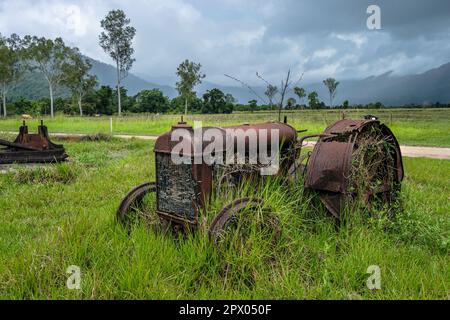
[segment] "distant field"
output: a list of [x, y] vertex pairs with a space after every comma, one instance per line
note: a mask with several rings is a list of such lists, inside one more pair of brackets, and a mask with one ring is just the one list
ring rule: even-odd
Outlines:
[[[279, 245], [270, 249], [256, 245], [248, 255], [241, 256], [232, 251], [219, 251], [207, 238], [205, 227], [184, 238], [156, 235], [141, 227], [128, 234], [115, 220], [115, 212], [123, 196], [135, 185], [154, 179], [153, 142], [112, 140], [100, 142], [64, 142], [72, 160], [64, 164], [42, 168], [16, 168], [8, 173], [0, 174], [0, 298], [23, 299], [450, 299], [450, 223], [448, 201], [450, 195], [449, 180], [449, 161], [405, 158], [406, 178], [403, 189], [404, 210], [393, 221], [377, 220], [356, 221], [338, 230], [320, 208], [313, 208], [300, 185], [287, 192], [279, 184], [269, 184], [263, 196], [280, 218], [282, 231]], [[371, 292], [366, 286], [367, 268], [372, 265], [381, 266], [382, 290]], [[82, 274], [81, 291], [66, 289], [67, 269], [71, 265], [80, 266]], [[217, 204], [208, 211], [205, 222], [209, 223], [218, 210]]]
[[[394, 109], [384, 110], [355, 110], [347, 111], [347, 116], [352, 118], [359, 119], [368, 114], [375, 115], [391, 127], [401, 144], [408, 145], [439, 146], [450, 147], [450, 109]], [[115, 134], [128, 134], [157, 135], [169, 130], [172, 124], [180, 120], [180, 116], [170, 115], [138, 115], [119, 118], [113, 118], [113, 130]], [[60, 116], [52, 120], [44, 119], [49, 127], [50, 132], [67, 133], [109, 133], [110, 129], [109, 117], [91, 118], [69, 117]], [[308, 129], [311, 134], [321, 132], [329, 125], [340, 118], [340, 111], [328, 110], [301, 111], [285, 112], [282, 115], [287, 115], [290, 123], [298, 129]], [[203, 121], [203, 125], [210, 126], [222, 126], [276, 120], [278, 115], [273, 112], [256, 112], [254, 113], [236, 113], [229, 115], [195, 115], [187, 117], [187, 121]], [[19, 117], [0, 121], [0, 131], [17, 131], [21, 121]], [[31, 130], [36, 130], [32, 127], [37, 125], [37, 120], [28, 121]]]

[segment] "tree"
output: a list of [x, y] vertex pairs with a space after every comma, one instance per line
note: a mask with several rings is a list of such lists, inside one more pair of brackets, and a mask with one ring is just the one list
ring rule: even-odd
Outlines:
[[[181, 114], [185, 113], [185, 104], [186, 106], [185, 99], [181, 96], [177, 96], [170, 101], [170, 112], [177, 114]], [[189, 108], [192, 113], [201, 113], [201, 112], [203, 108], [203, 99], [201, 99], [195, 96], [194, 96], [189, 99]]]
[[190, 61], [186, 60], [179, 65], [176, 73], [180, 80], [176, 83], [177, 89], [179, 93], [183, 98], [185, 102], [185, 113], [187, 116], [188, 110], [188, 100], [196, 96], [194, 91], [193, 93], [193, 89], [196, 85], [201, 84], [202, 80], [207, 76], [201, 73], [201, 65]]
[[54, 94], [58, 86], [65, 80], [67, 75], [65, 71], [68, 65], [74, 63], [71, 49], [65, 45], [64, 41], [60, 38], [56, 38], [54, 41], [49, 39], [27, 36], [23, 39], [26, 46], [25, 54], [30, 63], [30, 67], [32, 70], [37, 69], [44, 76], [48, 83], [50, 96], [50, 107], [51, 117], [54, 118]]
[[233, 95], [228, 93], [228, 94], [225, 95], [226, 102], [233, 105], [236, 104], [237, 100], [235, 99]]
[[317, 92], [313, 91], [308, 96], [309, 103], [309, 107], [312, 109], [316, 109], [319, 105], [318, 96]]
[[252, 113], [256, 110], [258, 106], [257, 104], [257, 100], [251, 100], [248, 102], [249, 106], [249, 107]]
[[343, 103], [342, 108], [344, 109], [348, 109], [349, 107], [349, 101], [347, 100], [346, 99]]
[[169, 109], [169, 99], [163, 95], [162, 91], [158, 89], [151, 90], [143, 90], [136, 96], [136, 100], [133, 107], [133, 111], [136, 112], [163, 113]]
[[132, 46], [132, 42], [136, 33], [136, 28], [129, 26], [130, 21], [122, 10], [111, 10], [108, 14], [101, 22], [101, 27], [105, 30], [99, 37], [100, 45], [103, 49], [116, 62], [117, 78], [117, 84], [116, 88], [118, 100], [118, 113], [121, 117], [122, 108], [120, 91], [121, 83], [128, 75], [128, 73], [135, 61], [132, 57], [134, 50]]
[[15, 110], [16, 113], [21, 114], [30, 114], [34, 115], [36, 113], [34, 112], [33, 111], [33, 105], [32, 101], [29, 100], [22, 97], [20, 99], [14, 102], [13, 106]]
[[97, 77], [89, 74], [89, 72], [92, 66], [88, 59], [82, 57], [82, 56], [77, 48], [73, 48], [71, 53], [74, 64], [69, 64], [64, 67], [64, 72], [67, 74], [63, 82], [71, 91], [73, 96], [77, 103], [79, 110], [80, 116], [83, 116], [82, 100], [86, 94], [94, 89], [97, 85]]
[[[284, 105], [284, 101], [287, 94], [292, 84], [291, 77], [291, 70], [288, 70], [286, 79], [281, 81], [281, 90], [280, 94], [281, 98], [279, 103], [278, 106], [278, 120], [280, 123], [281, 119], [281, 113]], [[257, 72], [256, 74], [258, 78], [259, 78], [264, 81], [267, 85], [271, 84], [267, 81]], [[300, 78], [297, 82], [297, 83], [301, 81], [303, 77], [303, 73]]]
[[277, 87], [270, 84], [269, 83], [265, 92], [265, 95], [268, 97], [269, 101], [270, 107], [272, 110], [273, 105], [273, 101], [275, 97], [278, 93], [278, 89]]
[[[286, 96], [287, 95], [292, 84], [291, 77], [291, 70], [288, 70], [286, 79], [281, 81], [280, 101], [278, 105], [278, 121], [281, 121], [281, 112], [284, 105], [284, 101]], [[278, 90], [277, 88], [272, 85], [266, 80], [257, 72], [256, 76], [267, 84], [268, 88], [265, 94], [269, 93], [269, 95], [273, 98]], [[250, 86], [246, 83], [234, 77], [225, 74], [225, 76], [230, 78], [240, 83], [246, 87], [260, 99], [264, 102], [264, 98], [261, 98], [255, 90]], [[297, 83], [301, 81], [303, 77], [303, 73], [300, 78]], [[252, 104], [251, 107], [255, 107]]]
[[294, 92], [296, 96], [297, 95], [299, 99], [299, 102], [302, 103], [304, 98], [307, 96], [305, 89], [297, 86], [297, 87], [294, 88]]
[[113, 91], [111, 87], [107, 86], [101, 86], [95, 93], [95, 98], [94, 96], [95, 104], [96, 113], [110, 115], [113, 113], [112, 104]]
[[294, 98], [289, 98], [287, 101], [287, 105], [288, 109], [293, 109], [295, 106], [297, 102]]
[[278, 117], [278, 121], [281, 122], [281, 113], [284, 103], [285, 96], [291, 84], [290, 78], [291, 80], [291, 70], [289, 70], [287, 74], [286, 80], [282, 81], [281, 86], [282, 90], [281, 91], [281, 100], [279, 106]]
[[373, 107], [375, 109], [381, 109], [386, 107], [380, 102], [376, 102]]
[[[124, 87], [120, 87], [120, 97], [122, 114], [125, 111], [132, 111], [135, 101], [134, 97], [130, 96], [128, 96], [128, 89]], [[112, 105], [114, 106], [113, 110], [118, 110], [118, 93], [116, 89], [114, 89], [113, 92], [114, 99], [112, 99]]]
[[216, 88], [207, 91], [203, 96], [204, 101], [203, 104], [202, 113], [207, 113], [209, 114], [216, 113], [220, 114], [225, 113], [227, 114], [232, 113], [233, 109], [232, 104], [228, 103], [225, 94], [220, 90]]
[[326, 86], [329, 92], [330, 100], [330, 107], [333, 108], [333, 101], [335, 97], [337, 92], [337, 88], [340, 83], [338, 82], [333, 78], [329, 78], [323, 81], [323, 82], [325, 86]]
[[234, 97], [233, 95], [228, 93], [228, 94], [225, 95], [226, 104], [225, 109], [223, 113], [230, 113], [230, 114], [234, 111], [237, 101]]
[[22, 40], [15, 34], [11, 35], [11, 37], [7, 39], [0, 34], [0, 95], [2, 99], [3, 111], [3, 116], [7, 117], [7, 110], [6, 101], [7, 95], [12, 86], [18, 82], [23, 75], [25, 68], [22, 57], [23, 51]]

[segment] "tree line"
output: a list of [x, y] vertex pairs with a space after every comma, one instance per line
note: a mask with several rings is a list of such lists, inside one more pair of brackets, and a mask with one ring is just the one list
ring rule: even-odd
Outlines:
[[82, 103], [83, 97], [97, 86], [97, 81], [96, 77], [89, 74], [91, 65], [87, 59], [83, 57], [78, 49], [67, 46], [61, 38], [51, 39], [28, 35], [22, 38], [14, 34], [7, 38], [0, 35], [0, 94], [2, 98], [2, 113], [5, 118], [8, 114], [7, 103], [7, 96], [11, 89], [21, 81], [27, 73], [34, 72], [42, 74], [47, 83], [49, 92], [49, 113], [53, 118], [55, 110], [54, 105], [56, 92], [62, 85], [71, 91], [72, 97], [77, 102], [81, 115], [82, 113]]
[[[120, 92], [122, 115], [132, 113], [151, 113], [160, 114], [167, 113], [180, 114], [185, 112], [186, 102], [185, 98], [181, 96], [171, 99], [164, 95], [162, 91], [158, 89], [154, 89], [144, 90], [133, 96], [129, 96], [125, 88], [121, 88]], [[90, 91], [85, 94], [83, 98], [83, 115], [89, 116], [110, 115], [118, 114], [118, 104], [117, 91], [109, 86], [101, 86], [98, 88]], [[235, 110], [235, 100], [231, 95], [223, 93], [220, 89], [213, 89], [208, 91], [199, 98], [195, 95], [188, 99], [189, 108], [191, 113], [215, 114], [220, 113], [226, 114], [231, 113]], [[50, 115], [50, 99], [47, 97], [36, 100], [32, 100], [21, 98], [9, 104], [9, 110], [10, 114], [28, 114], [33, 116], [46, 115]], [[79, 115], [79, 108], [72, 97], [58, 97], [54, 99], [54, 112], [69, 115]]]
[[[6, 103], [8, 94], [12, 87], [22, 80], [26, 72], [37, 72], [43, 75], [48, 85], [49, 95], [50, 114], [53, 118], [55, 111], [55, 93], [59, 87], [63, 86], [69, 89], [73, 99], [76, 103], [80, 115], [83, 116], [83, 99], [94, 91], [98, 84], [97, 78], [89, 73], [92, 66], [87, 58], [83, 57], [78, 49], [67, 46], [61, 38], [51, 39], [28, 35], [22, 38], [13, 33], [8, 39], [0, 34], [0, 93], [2, 100], [2, 113], [5, 118], [8, 113]], [[127, 75], [135, 60], [132, 57], [134, 50], [131, 44], [137, 30], [129, 25], [130, 21], [122, 10], [113, 10], [101, 21], [101, 25], [104, 30], [99, 36], [99, 44], [111, 57], [116, 62], [117, 78], [117, 87], [116, 85], [118, 114], [121, 115], [121, 82]], [[99, 88], [97, 94], [101, 94], [108, 88]], [[39, 109], [37, 101], [34, 106]], [[42, 99], [40, 103], [46, 100]]]

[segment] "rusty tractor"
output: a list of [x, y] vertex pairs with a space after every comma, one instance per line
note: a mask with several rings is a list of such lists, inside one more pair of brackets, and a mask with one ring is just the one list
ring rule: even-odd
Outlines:
[[[386, 202], [392, 201], [403, 178], [403, 163], [399, 145], [391, 130], [373, 117], [363, 120], [342, 120], [327, 128], [324, 133], [299, 137], [300, 132], [288, 124], [286, 117], [284, 123], [273, 122], [216, 129], [224, 133], [230, 129], [239, 132], [235, 136], [243, 135], [247, 152], [249, 147], [248, 130], [254, 130], [260, 136], [266, 135], [266, 146], [258, 145], [258, 149], [265, 148], [279, 153], [279, 164], [278, 177], [295, 181], [303, 181], [305, 189], [316, 192], [330, 213], [339, 220], [345, 203], [349, 198], [360, 197], [369, 205], [376, 199]], [[156, 181], [142, 184], [131, 191], [123, 200], [117, 212], [117, 219], [127, 227], [137, 217], [178, 228], [194, 228], [198, 226], [203, 212], [208, 208], [213, 193], [220, 196], [220, 192], [212, 192], [219, 189], [223, 183], [232, 188], [236, 181], [260, 175], [261, 166], [239, 165], [219, 165], [193, 161], [192, 164], [175, 165], [171, 159], [175, 144], [172, 140], [172, 133], [178, 129], [184, 129], [188, 139], [192, 145], [195, 138], [194, 129], [183, 121], [158, 138], [155, 145]], [[261, 207], [265, 199], [245, 198], [234, 200], [219, 211], [209, 228], [209, 236], [214, 239], [228, 230], [230, 225], [243, 210]], [[279, 132], [279, 150], [271, 150], [271, 133], [274, 129]], [[313, 151], [306, 154], [302, 154], [306, 139], [318, 139]], [[201, 151], [191, 147], [191, 152], [184, 150], [184, 156], [194, 158], [206, 150], [207, 145], [203, 142]], [[149, 194], [153, 195], [153, 209], [142, 210], [144, 200]]]
[[7, 164], [42, 163], [48, 163], [65, 161], [68, 157], [63, 146], [52, 143], [49, 137], [48, 130], [41, 120], [41, 126], [38, 126], [38, 134], [29, 134], [24, 120], [22, 127], [21, 125], [17, 138], [12, 142], [0, 139], [0, 146], [4, 146], [0, 150], [0, 164]]

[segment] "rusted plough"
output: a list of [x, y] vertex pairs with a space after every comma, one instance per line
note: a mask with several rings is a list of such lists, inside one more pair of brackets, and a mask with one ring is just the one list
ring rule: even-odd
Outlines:
[[28, 163], [45, 163], [60, 162], [66, 160], [68, 157], [63, 146], [52, 143], [49, 137], [47, 128], [41, 120], [41, 124], [38, 128], [38, 134], [28, 134], [28, 128], [24, 122], [20, 129], [19, 134], [16, 139], [12, 142], [0, 139], [0, 146], [5, 147], [0, 149], [0, 164], [11, 164], [15, 163], [19, 164]]

